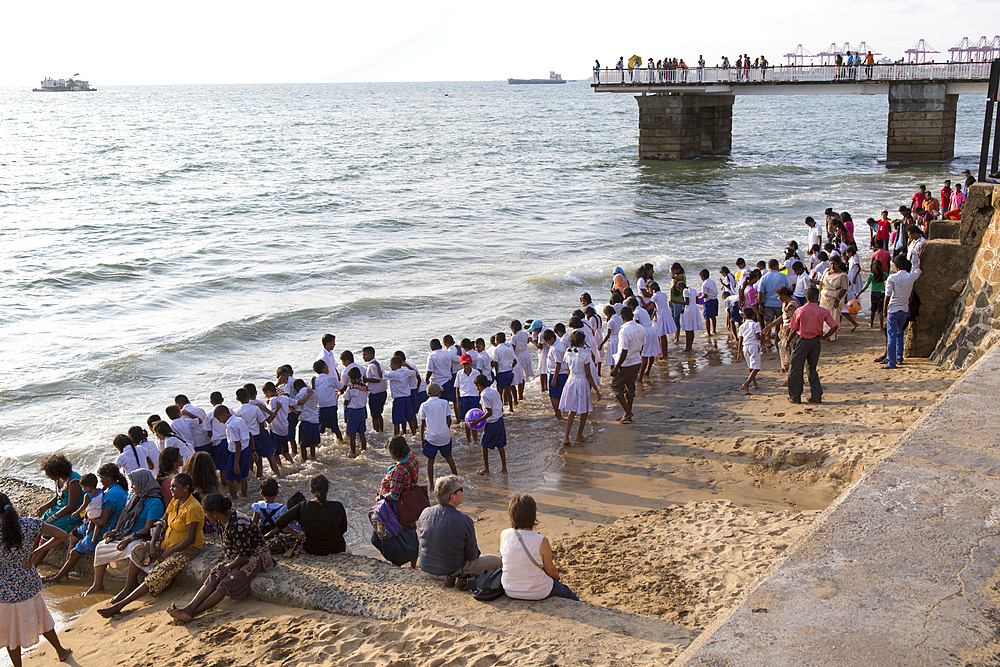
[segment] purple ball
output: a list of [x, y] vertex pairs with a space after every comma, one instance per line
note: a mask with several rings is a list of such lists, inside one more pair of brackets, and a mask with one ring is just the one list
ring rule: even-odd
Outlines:
[[473, 408], [466, 413], [465, 422], [466, 426], [473, 430], [477, 430], [483, 428], [485, 424], [485, 421], [481, 424], [475, 424], [484, 418], [485, 414], [480, 408]]

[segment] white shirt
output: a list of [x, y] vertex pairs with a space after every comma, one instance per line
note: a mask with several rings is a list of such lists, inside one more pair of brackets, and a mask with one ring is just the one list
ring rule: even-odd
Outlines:
[[442, 349], [433, 350], [428, 356], [427, 363], [427, 369], [431, 376], [431, 381], [442, 386], [452, 379], [451, 364], [452, 355], [449, 351], [442, 348]]
[[[182, 458], [182, 463], [186, 463], [189, 458], [195, 454], [194, 449], [180, 438], [171, 436], [163, 440], [157, 439], [156, 444], [157, 448], [161, 454], [163, 450], [169, 447], [177, 448]], [[156, 462], [158, 463], [158, 458]]]
[[451, 441], [450, 430], [448, 426], [447, 419], [452, 412], [451, 404], [439, 397], [432, 396], [420, 406], [417, 415], [418, 419], [426, 422], [425, 439], [429, 444], [436, 446], [445, 446]]
[[494, 423], [503, 417], [503, 400], [498, 390], [491, 386], [484, 388], [480, 395], [480, 403], [483, 411], [485, 414], [488, 410], [492, 410], [492, 414], [487, 417], [486, 423]]
[[514, 364], [514, 350], [508, 342], [504, 342], [496, 347], [493, 354], [493, 361], [497, 366], [497, 372], [500, 373], [512, 371]]
[[378, 382], [370, 383], [366, 383], [371, 393], [382, 393], [387, 391], [388, 387], [388, 382], [383, 379], [383, 373], [380, 362], [373, 358], [368, 364], [364, 375], [364, 379], [369, 379], [378, 380]]
[[748, 319], [738, 328], [738, 334], [742, 339], [742, 346], [745, 348], [759, 348], [759, 341], [757, 334], [761, 333], [761, 328], [758, 322]]
[[411, 392], [411, 380], [416, 380], [416, 373], [412, 370], [406, 367], [394, 370], [390, 369], [383, 372], [383, 377], [387, 379], [392, 398], [394, 399], [398, 398], [409, 397]]
[[640, 307], [634, 311], [634, 320], [639, 326], [646, 327], [652, 326], [652, 321], [650, 315], [645, 309]]
[[608, 337], [608, 343], [610, 344], [612, 340], [617, 340], [618, 334], [623, 323], [620, 315], [616, 313], [608, 321], [608, 331], [610, 335]]
[[647, 289], [647, 281], [643, 276], [637, 279], [636, 285], [637, 289], [636, 296], [640, 305], [644, 305], [648, 303], [648, 299], [642, 291]]
[[345, 410], [349, 408], [352, 409], [361, 409], [367, 407], [367, 400], [370, 393], [351, 384], [345, 389], [343, 394], [345, 406]]
[[268, 404], [269, 408], [275, 415], [274, 419], [270, 422], [269, 429], [273, 435], [288, 436], [288, 416], [289, 406], [294, 400], [286, 396], [276, 395], [269, 399]]
[[923, 244], [923, 238], [921, 238], [911, 244], [907, 253], [907, 258], [911, 263], [913, 272], [920, 270], [920, 259], [919, 254]]
[[557, 365], [559, 366], [559, 375], [568, 374], [569, 371], [568, 366], [565, 362], [565, 356], [567, 349], [565, 344], [558, 339], [550, 345], [547, 357], [547, 371], [550, 375], [555, 373]]
[[248, 402], [239, 406], [234, 412], [236, 416], [240, 417], [246, 424], [251, 435], [255, 436], [259, 435], [262, 426], [266, 420], [263, 412], [255, 405]]
[[313, 379], [313, 388], [317, 398], [318, 408], [332, 407], [338, 405], [338, 396], [337, 392], [343, 388], [343, 386], [337, 376], [331, 373], [322, 373], [317, 375]]
[[888, 313], [909, 311], [909, 302], [914, 283], [921, 274], [921, 270], [917, 269], [911, 272], [899, 270], [889, 276], [886, 282], [886, 288], [885, 297], [888, 302]]
[[213, 440], [211, 427], [208, 421], [208, 416], [204, 410], [189, 403], [180, 408], [189, 413], [198, 421], [198, 427], [193, 429], [194, 440], [192, 444], [196, 447], [203, 447], [209, 445]]
[[204, 431], [197, 420], [183, 416], [177, 419], [171, 420], [170, 424], [173, 432], [188, 444], [195, 446], [198, 437], [204, 437]]
[[731, 293], [735, 291], [737, 286], [735, 276], [731, 273], [720, 277], [723, 286], [728, 288]]
[[[501, 532], [500, 551], [503, 567], [501, 582], [508, 595], [514, 599], [531, 600], [542, 600], [551, 593], [553, 586], [553, 579], [540, 568], [535, 565], [532, 559], [541, 566], [540, 546], [544, 537], [534, 531], [509, 528]], [[530, 552], [531, 558], [527, 557]]]
[[812, 280], [806, 272], [804, 272], [800, 275], [796, 276], [796, 281], [794, 287], [794, 296], [805, 298], [806, 292], [812, 285]]
[[212, 444], [217, 444], [227, 438], [226, 428], [224, 423], [219, 422], [214, 416], [214, 409], [219, 406], [213, 406], [213, 415], [209, 415], [207, 418], [211, 434], [211, 440]]
[[325, 347], [319, 359], [326, 363], [329, 374], [339, 377], [340, 375], [340, 369], [337, 357], [333, 350], [326, 350]]
[[355, 362], [353, 362], [345, 367], [341, 375], [340, 381], [342, 386], [345, 387], [349, 386], [351, 382], [348, 376], [350, 369], [355, 368], [359, 370], [362, 380], [364, 379], [366, 369]]
[[475, 379], [480, 376], [474, 369], [468, 374], [466, 374], [463, 367], [456, 376], [455, 385], [459, 397], [478, 397], [479, 393], [478, 389], [475, 385]]
[[482, 375], [491, 380], [493, 375], [492, 370], [492, 360], [489, 354], [485, 350], [478, 354], [474, 368]]
[[624, 323], [619, 332], [619, 358], [624, 354], [625, 356], [621, 363], [622, 368], [640, 364], [641, 362], [641, 351], [645, 342], [646, 331], [634, 320]]
[[[138, 469], [149, 469], [147, 461], [147, 453], [144, 448], [138, 447], [134, 449], [130, 446], [126, 446], [121, 454], [116, 458], [115, 463], [123, 472], [126, 475]], [[158, 460], [153, 460], [154, 467], [158, 464]]]
[[450, 377], [453, 377], [461, 368], [460, 358], [462, 353], [461, 347], [456, 344], [445, 348], [448, 353], [449, 353], [451, 366]]
[[809, 249], [816, 245], [820, 245], [821, 249], [822, 249], [821, 239], [822, 237], [818, 224], [810, 228], [809, 235]]
[[237, 452], [236, 443], [240, 443], [241, 449], [249, 447], [250, 435], [246, 422], [236, 415], [231, 415], [229, 419], [225, 422], [226, 436], [228, 443], [228, 450], [233, 453]]
[[319, 420], [319, 407], [318, 396], [314, 390], [309, 396], [310, 387], [303, 387], [294, 398], [297, 403], [308, 396], [305, 402], [299, 405], [300, 419], [302, 421], [318, 424]]
[[713, 299], [718, 299], [718, 288], [713, 280], [707, 278], [703, 283], [702, 288], [703, 299], [706, 301]]

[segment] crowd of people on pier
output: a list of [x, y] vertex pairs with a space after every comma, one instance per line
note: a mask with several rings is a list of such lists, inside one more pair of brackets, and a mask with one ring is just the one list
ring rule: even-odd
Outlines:
[[[866, 249], [850, 212], [825, 211], [822, 222], [806, 216], [803, 243], [790, 240], [782, 256], [748, 262], [741, 257], [730, 266], [689, 272], [675, 261], [661, 281], [652, 263], [643, 263], [631, 273], [615, 268], [603, 306], [586, 291], [564, 320], [548, 326], [541, 319], [511, 320], [508, 330], [477, 338], [434, 337], [422, 369], [401, 350], [382, 363], [374, 347], [336, 352], [336, 336], [325, 334], [309, 380], [298, 377], [290, 364], [277, 367], [274, 379], [229, 389], [230, 405], [221, 391], [211, 391], [207, 410], [178, 393], [163, 410], [111, 439], [115, 455], [95, 471], [81, 474], [62, 453], [46, 457], [40, 467], [56, 488], [52, 499], [37, 508], [18, 508], [0, 493], [2, 634], [14, 665], [20, 665], [20, 649], [47, 637], [63, 661], [71, 653], [61, 645], [40, 593], [42, 584], [64, 580], [82, 558], [93, 559], [94, 575], [88, 594], [102, 592], [108, 566], [125, 568], [126, 586], [98, 611], [108, 619], [146, 595], [157, 596], [216, 537], [223, 555], [188, 604], [166, 610], [176, 621], [187, 622], [228, 598], [244, 599], [255, 576], [275, 565], [275, 555], [351, 553], [345, 539], [348, 523], [344, 505], [330, 498], [330, 481], [321, 473], [309, 479], [308, 496], [298, 490], [284, 503], [277, 502], [288, 471], [315, 457], [325, 432], [349, 447], [352, 458], [368, 447], [366, 432], [385, 433], [392, 462], [373, 497], [371, 542], [389, 562], [416, 568], [451, 587], [504, 589], [510, 597], [534, 601], [552, 596], [578, 599], [560, 580], [548, 539], [535, 531], [538, 510], [531, 495], [515, 494], [508, 503], [510, 527], [500, 535], [499, 556], [480, 553], [473, 521], [458, 510], [465, 496], [452, 451], [456, 438], [482, 450], [481, 476], [492, 474], [491, 456], [498, 455], [501, 474], [507, 475], [505, 418], [517, 414], [535, 377], [559, 424], [563, 447], [584, 444], [587, 422], [605, 385], [622, 410], [619, 423], [633, 423], [636, 385], [653, 380], [656, 361], [670, 358], [670, 342], [691, 354], [697, 333], [714, 340], [719, 324], [750, 371], [741, 389], [757, 390], [763, 352], [777, 349], [790, 403], [801, 403], [807, 366], [811, 403], [821, 403], [823, 392], [817, 368], [821, 342], [858, 329], [861, 294], [870, 292], [869, 328], [877, 322], [886, 335], [885, 369], [903, 364], [902, 335], [920, 307], [912, 286], [920, 276], [923, 241], [931, 220], [958, 218], [972, 177], [966, 170], [963, 184], [946, 181], [936, 197], [923, 184], [894, 218], [886, 210], [866, 220], [870, 235]], [[42, 580], [34, 568], [49, 549], [69, 540], [64, 566]], [[233, 504], [248, 495], [251, 474], [261, 496], [245, 516]], [[439, 455], [452, 474], [435, 478], [434, 468]], [[425, 459], [427, 486], [421, 485], [420, 455]]]

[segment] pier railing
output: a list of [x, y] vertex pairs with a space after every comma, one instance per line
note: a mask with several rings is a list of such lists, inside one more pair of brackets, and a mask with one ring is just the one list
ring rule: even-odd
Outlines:
[[596, 70], [591, 81], [599, 85], [649, 85], [762, 84], [807, 82], [852, 83], [918, 80], [965, 81], [989, 80], [991, 63], [886, 64], [862, 65], [779, 66], [762, 68], [715, 67], [679, 69], [648, 68], [644, 67], [618, 69], [610, 68]]

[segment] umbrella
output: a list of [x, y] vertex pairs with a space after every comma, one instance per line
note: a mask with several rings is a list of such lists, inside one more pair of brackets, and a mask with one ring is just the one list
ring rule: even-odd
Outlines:
[[634, 55], [629, 58], [628, 63], [629, 67], [634, 67], [641, 66], [642, 62], [642, 56]]

